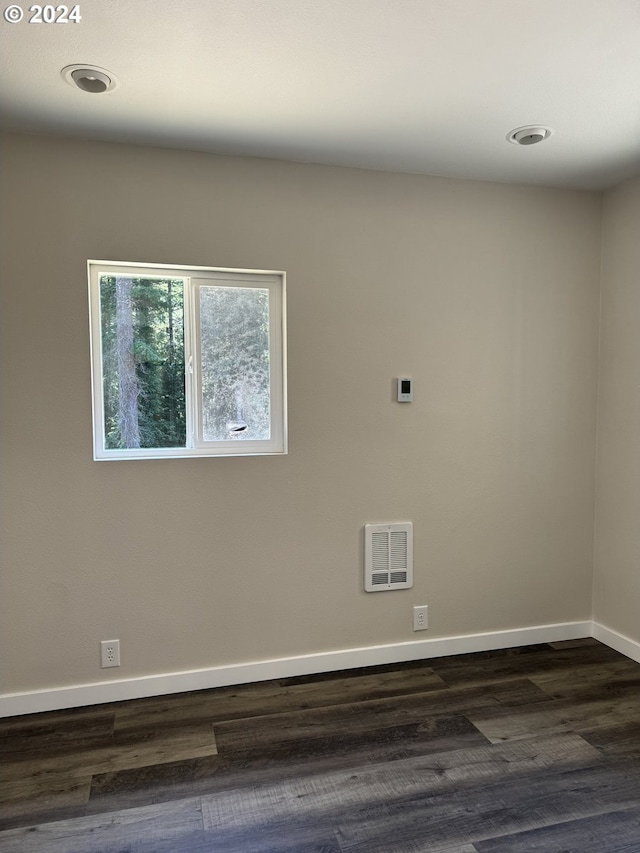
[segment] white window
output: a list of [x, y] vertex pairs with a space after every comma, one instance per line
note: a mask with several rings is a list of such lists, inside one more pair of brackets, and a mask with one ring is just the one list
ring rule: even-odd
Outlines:
[[95, 460], [237, 455], [286, 454], [286, 409], [285, 273], [98, 261], [88, 261], [92, 366], [94, 454]]

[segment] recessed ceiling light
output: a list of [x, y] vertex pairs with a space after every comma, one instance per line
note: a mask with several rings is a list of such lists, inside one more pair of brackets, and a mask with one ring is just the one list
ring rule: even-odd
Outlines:
[[96, 66], [75, 64], [67, 66], [61, 70], [62, 78], [72, 86], [90, 93], [102, 93], [114, 90], [117, 86], [118, 82], [114, 75], [105, 69]]
[[506, 139], [513, 144], [522, 145], [532, 145], [543, 141], [549, 138], [553, 132], [551, 128], [537, 125], [535, 126], [525, 126], [514, 129], [507, 135]]

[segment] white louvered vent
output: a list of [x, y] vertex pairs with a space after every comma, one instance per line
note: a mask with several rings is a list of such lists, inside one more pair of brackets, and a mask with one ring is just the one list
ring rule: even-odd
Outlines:
[[413, 587], [413, 555], [412, 522], [388, 524], [365, 524], [365, 572], [364, 585], [367, 592], [387, 591]]

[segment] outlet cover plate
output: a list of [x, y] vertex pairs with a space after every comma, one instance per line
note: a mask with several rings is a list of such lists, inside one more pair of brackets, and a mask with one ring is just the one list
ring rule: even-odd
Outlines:
[[119, 639], [111, 640], [101, 641], [100, 645], [101, 655], [101, 667], [104, 668], [120, 666], [120, 652]]
[[413, 606], [413, 630], [416, 631], [424, 630], [428, 629], [428, 605]]

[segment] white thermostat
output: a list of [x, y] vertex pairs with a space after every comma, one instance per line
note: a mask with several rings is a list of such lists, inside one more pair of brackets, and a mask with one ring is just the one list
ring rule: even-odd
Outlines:
[[397, 398], [398, 402], [412, 402], [413, 398], [413, 383], [412, 378], [402, 377], [397, 379]]

